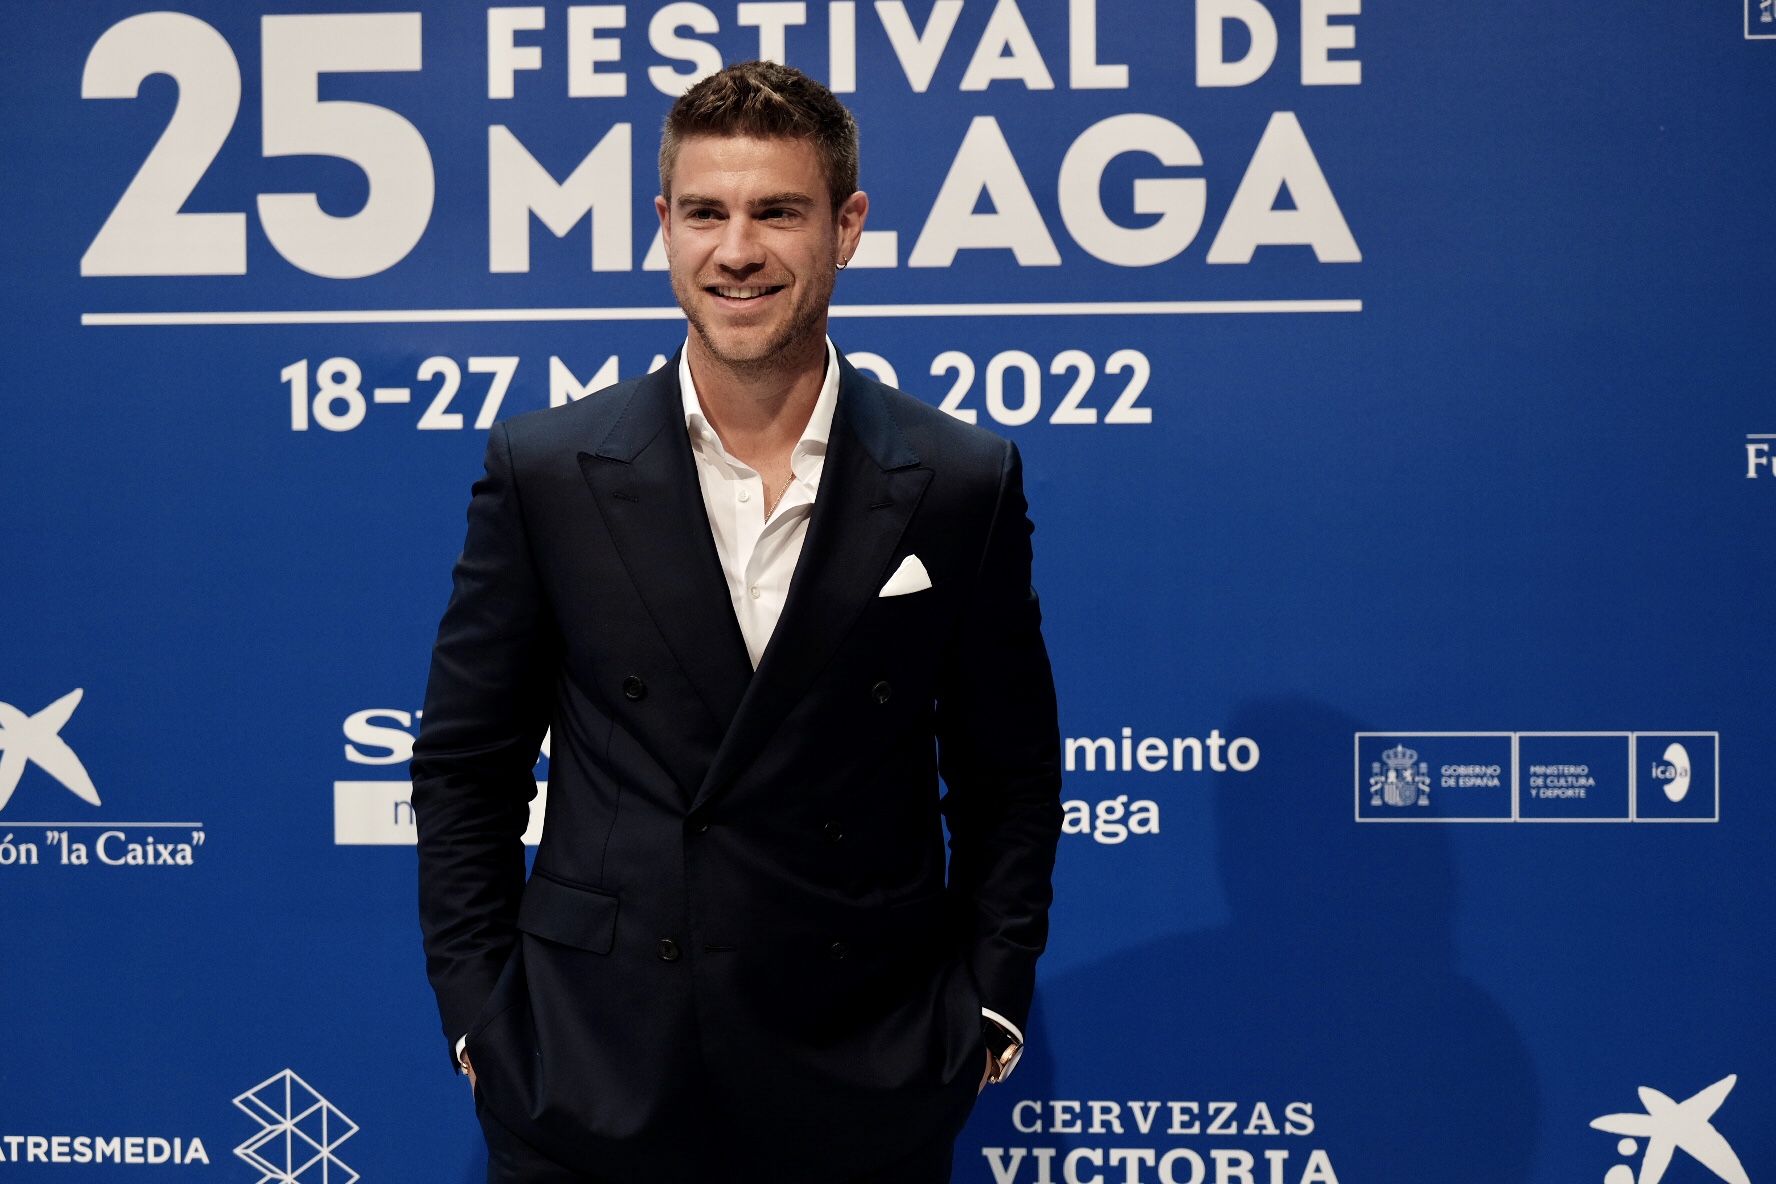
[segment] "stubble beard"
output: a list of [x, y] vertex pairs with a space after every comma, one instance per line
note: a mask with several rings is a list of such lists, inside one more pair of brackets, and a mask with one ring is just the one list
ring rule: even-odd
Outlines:
[[702, 292], [701, 285], [686, 292], [675, 276], [672, 281], [676, 298], [703, 350], [715, 361], [735, 374], [751, 378], [797, 371], [815, 351], [815, 341], [820, 343], [819, 353], [824, 356], [824, 325], [833, 289], [833, 277], [828, 273], [823, 291], [807, 289], [780, 330], [755, 350], [743, 354], [723, 350], [698, 312], [692, 297]]

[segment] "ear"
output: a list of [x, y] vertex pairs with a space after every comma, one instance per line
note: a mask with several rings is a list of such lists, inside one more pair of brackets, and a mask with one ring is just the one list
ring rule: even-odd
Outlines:
[[669, 205], [663, 195], [655, 195], [654, 204], [660, 224], [662, 239], [662, 245], [670, 256], [670, 242], [671, 230]]
[[842, 262], [850, 260], [856, 252], [867, 217], [869, 202], [867, 194], [861, 190], [851, 194], [840, 207], [837, 216], [837, 259]]

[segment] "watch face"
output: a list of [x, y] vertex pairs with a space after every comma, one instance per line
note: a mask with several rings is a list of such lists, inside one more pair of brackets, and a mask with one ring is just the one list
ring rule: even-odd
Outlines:
[[1006, 1054], [1000, 1055], [996, 1054], [998, 1068], [994, 1077], [994, 1081], [1003, 1081], [1011, 1072], [1022, 1055], [1023, 1045], [1013, 1042]]
[[982, 1028], [986, 1046], [997, 1059], [1004, 1060], [1008, 1050], [1018, 1046], [1013, 1037], [995, 1022], [982, 1018]]

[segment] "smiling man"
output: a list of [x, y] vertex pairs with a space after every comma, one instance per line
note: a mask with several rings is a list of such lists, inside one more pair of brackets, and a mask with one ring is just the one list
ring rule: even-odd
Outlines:
[[[825, 337], [834, 279], [856, 250], [867, 214], [853, 117], [823, 86], [785, 66], [751, 61], [702, 80], [675, 103], [663, 130], [657, 210], [688, 337], [673, 364], [573, 404], [494, 425], [437, 642], [412, 767], [425, 949], [453, 1061], [470, 1075], [494, 1181], [660, 1184], [712, 1180], [786, 1184], [936, 1184], [950, 1179], [953, 1143], [982, 1087], [1009, 1074], [1021, 1051], [1046, 924], [1062, 811], [1054, 689], [1031, 578], [1030, 532], [1017, 449], [856, 371]], [[545, 832], [528, 879], [522, 844], [540, 742], [553, 728]]]

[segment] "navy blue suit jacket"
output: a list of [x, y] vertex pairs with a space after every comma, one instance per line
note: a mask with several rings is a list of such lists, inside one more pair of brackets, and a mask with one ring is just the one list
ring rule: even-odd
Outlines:
[[[833, 431], [805, 543], [779, 623], [755, 673], [743, 642], [705, 514], [673, 365], [563, 407], [517, 417], [493, 428], [436, 646], [411, 768], [419, 837], [420, 905], [428, 967], [448, 1041], [466, 1032], [485, 1105], [510, 1130], [557, 1158], [649, 1182], [721, 1178], [830, 1182], [961, 1126], [972, 1106], [984, 1059], [980, 1006], [1026, 1024], [1046, 923], [1060, 822], [1060, 752], [1053, 683], [1030, 578], [1030, 528], [1016, 447], [860, 374], [843, 357]], [[527, 881], [521, 844], [540, 740], [553, 727], [544, 835]], [[905, 596], [877, 596], [905, 555], [918, 555], [934, 586]], [[940, 811], [951, 834], [947, 875]]]

